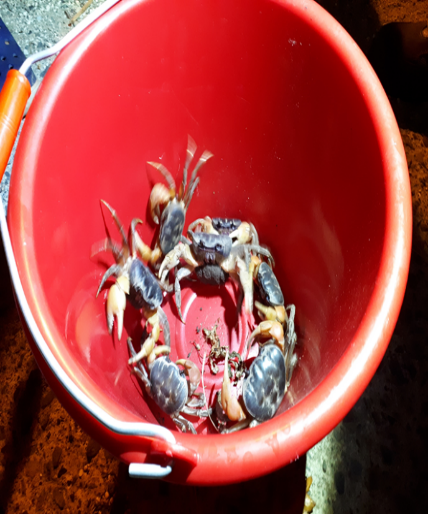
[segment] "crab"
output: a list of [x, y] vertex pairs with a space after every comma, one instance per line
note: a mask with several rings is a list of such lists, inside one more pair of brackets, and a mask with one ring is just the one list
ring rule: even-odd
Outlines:
[[113, 254], [116, 263], [109, 267], [103, 276], [96, 294], [98, 296], [106, 281], [112, 276], [116, 276], [116, 281], [109, 289], [106, 308], [107, 312], [107, 323], [109, 334], [112, 335], [115, 318], [117, 323], [117, 334], [119, 341], [122, 335], [124, 314], [127, 297], [135, 309], [142, 309], [147, 324], [151, 326], [152, 330], [147, 341], [148, 346], [152, 346], [159, 340], [161, 324], [163, 329], [166, 344], [170, 346], [170, 331], [167, 317], [161, 307], [163, 299], [163, 293], [156, 278], [147, 266], [137, 257], [135, 240], [136, 232], [135, 228], [137, 224], [142, 223], [140, 219], [133, 219], [131, 223], [131, 231], [130, 242], [128, 242], [123, 226], [114, 209], [106, 201], [101, 200], [111, 214], [122, 237], [122, 244], [120, 248], [109, 236], [95, 252], [110, 250]]
[[155, 267], [160, 258], [168, 253], [177, 245], [181, 238], [185, 222], [186, 213], [199, 181], [197, 174], [202, 165], [206, 163], [214, 155], [205, 149], [194, 168], [187, 188], [187, 178], [188, 170], [194, 158], [197, 147], [194, 140], [189, 135], [186, 158], [184, 167], [182, 183], [177, 193], [176, 182], [166, 167], [162, 163], [147, 162], [160, 172], [168, 183], [168, 187], [161, 183], [156, 183], [151, 192], [149, 202], [151, 215], [154, 222], [160, 226], [159, 236], [153, 251], [137, 237], [137, 242], [144, 259], [148, 261]]
[[[294, 328], [295, 305], [290, 305], [285, 309], [290, 311], [287, 322], [285, 336], [282, 324], [277, 321], [267, 320], [260, 323], [250, 336], [247, 343], [248, 349], [254, 341], [258, 341], [261, 348], [258, 355], [251, 364], [242, 386], [242, 405], [233, 394], [233, 390], [227, 370], [227, 357], [221, 393], [217, 397], [216, 411], [218, 420], [223, 427], [222, 433], [230, 433], [248, 427], [253, 427], [272, 418], [278, 409], [288, 388], [296, 361], [294, 350], [297, 338]], [[225, 428], [229, 421], [236, 422], [230, 429]]]
[[169, 286], [166, 280], [170, 271], [178, 266], [183, 259], [185, 265], [176, 271], [174, 287], [177, 308], [180, 319], [184, 323], [181, 311], [181, 295], [180, 280], [195, 272], [197, 278], [205, 284], [221, 286], [225, 284], [230, 275], [239, 281], [242, 286], [245, 298], [245, 306], [247, 313], [251, 314], [253, 307], [253, 280], [246, 261], [250, 261], [250, 252], [252, 251], [265, 256], [273, 262], [273, 258], [268, 250], [258, 245], [246, 244], [239, 244], [232, 247], [232, 241], [229, 235], [211, 234], [203, 232], [195, 232], [188, 230], [190, 238], [187, 242], [180, 242], [165, 257], [159, 269], [159, 279], [166, 290]]
[[265, 305], [259, 301], [255, 301], [255, 306], [259, 315], [262, 320], [266, 320], [277, 321], [284, 325], [287, 320], [287, 314], [284, 305], [284, 298], [278, 281], [271, 267], [266, 262], [261, 260], [258, 256], [252, 254], [249, 270], [255, 281], [259, 293], [264, 302], [269, 305]]
[[212, 234], [217, 234], [228, 235], [233, 241], [232, 246], [242, 244], [251, 243], [255, 245], [259, 245], [259, 240], [257, 232], [253, 224], [248, 222], [243, 222], [239, 219], [231, 218], [211, 218], [207, 216], [204, 218], [200, 218], [196, 220], [189, 225], [188, 230], [204, 232]]
[[[206, 401], [204, 393], [195, 393], [201, 380], [201, 373], [196, 364], [187, 359], [182, 359], [172, 362], [168, 356], [171, 350], [167, 345], [156, 346], [147, 352], [142, 352], [146, 342], [140, 352], [136, 353], [131, 338], [127, 338], [128, 346], [131, 356], [130, 363], [137, 363], [133, 370], [143, 383], [147, 393], [164, 412], [169, 415], [177, 426], [184, 432], [196, 433], [193, 423], [186, 419], [182, 414], [200, 417], [209, 417], [212, 409], [205, 409]], [[142, 358], [146, 359], [148, 371], [144, 365]], [[183, 367], [182, 371], [179, 366]]]

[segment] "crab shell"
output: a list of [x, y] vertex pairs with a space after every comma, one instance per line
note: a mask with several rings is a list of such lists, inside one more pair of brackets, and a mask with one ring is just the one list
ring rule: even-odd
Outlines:
[[200, 282], [209, 285], [215, 285], [219, 286], [223, 285], [227, 282], [229, 275], [228, 273], [224, 271], [221, 267], [216, 264], [205, 264], [196, 268], [195, 269], [195, 273], [198, 278]]
[[220, 264], [230, 255], [232, 247], [232, 242], [229, 236], [223, 235], [212, 234], [201, 232], [196, 232], [191, 234], [192, 240], [192, 250], [197, 260], [205, 262], [207, 264]]
[[178, 201], [174, 198], [167, 206], [162, 213], [160, 226], [159, 243], [164, 256], [172, 250], [173, 250], [180, 240], [184, 228], [185, 218], [185, 210], [182, 202]]
[[272, 418], [275, 414], [285, 395], [286, 379], [286, 373], [284, 356], [279, 348], [273, 344], [266, 344], [261, 350], [258, 356], [251, 365], [249, 372], [249, 376], [244, 380], [242, 396], [246, 409], [253, 418], [260, 422], [266, 421]]
[[156, 359], [150, 367], [150, 374], [151, 390], [152, 396], [157, 405], [168, 415], [174, 415], [179, 413], [183, 408], [188, 398], [188, 384], [184, 372], [179, 369], [177, 365], [166, 356], [163, 356]]
[[218, 231], [219, 234], [227, 235], [238, 229], [241, 224], [241, 219], [225, 218], [216, 218], [212, 218], [212, 225], [214, 229]]
[[132, 305], [137, 309], [143, 308], [151, 310], [155, 310], [162, 304], [163, 298], [162, 291], [155, 277], [148, 267], [143, 264], [140, 260], [134, 259], [130, 267], [129, 273], [130, 285], [129, 298]]
[[284, 297], [276, 277], [269, 265], [265, 262], [262, 262], [259, 267], [257, 278], [260, 293], [263, 299], [267, 301], [270, 305], [275, 306], [279, 306], [284, 305]]

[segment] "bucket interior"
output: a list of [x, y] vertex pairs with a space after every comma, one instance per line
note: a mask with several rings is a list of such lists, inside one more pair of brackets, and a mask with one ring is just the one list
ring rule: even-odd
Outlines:
[[[292, 2], [225, 0], [213, 2], [160, 0], [139, 2], [129, 0], [121, 3], [61, 53], [48, 73], [26, 120], [16, 157], [10, 192], [9, 222], [21, 272], [32, 278], [25, 283], [32, 307], [47, 340], [64, 369], [110, 412], [162, 424], [174, 430], [174, 424], [143, 395], [141, 385], [128, 367], [127, 335], [137, 340], [142, 332], [139, 314], [128, 302], [121, 341], [107, 333], [105, 306], [107, 287], [97, 299], [95, 295], [102, 276], [114, 259], [107, 253], [91, 258], [92, 246], [106, 237], [103, 214], [115, 240], [120, 237], [99, 202], [103, 198], [115, 209], [127, 230], [133, 217], [142, 218], [139, 235], [152, 246], [158, 233], [147, 208], [152, 187], [163, 179], [146, 161], [162, 162], [180, 184], [189, 134], [196, 141], [199, 153], [208, 148], [215, 156], [200, 170], [200, 182], [186, 215], [186, 226], [198, 217], [228, 217], [251, 221], [276, 260], [275, 271], [287, 304], [295, 303], [298, 365], [277, 417], [307, 396], [330, 374], [352, 343], [370, 303], [382, 259], [386, 228], [385, 166], [372, 116], [350, 63], [340, 56], [309, 16]], [[171, 329], [172, 358], [190, 358], [201, 366], [201, 356], [210, 350], [199, 330], [217, 325], [221, 344], [243, 345], [255, 321], [236, 313], [236, 288], [231, 284], [221, 288], [182, 281], [183, 305], [188, 317], [185, 326], [179, 321], [173, 297], [164, 301]], [[207, 395], [220, 388], [222, 364], [218, 376], [212, 376], [207, 365], [204, 372]], [[215, 433], [208, 420], [198, 426], [199, 434]]]

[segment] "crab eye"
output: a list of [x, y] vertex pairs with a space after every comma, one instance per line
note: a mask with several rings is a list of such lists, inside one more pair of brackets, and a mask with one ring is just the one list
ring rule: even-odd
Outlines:
[[221, 253], [223, 252], [223, 248], [222, 245], [218, 244], [215, 246], [215, 250], [217, 253]]

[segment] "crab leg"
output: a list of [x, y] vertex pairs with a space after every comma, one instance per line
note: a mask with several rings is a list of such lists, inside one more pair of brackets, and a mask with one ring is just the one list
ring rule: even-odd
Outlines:
[[174, 285], [176, 305], [180, 319], [184, 325], [185, 323], [182, 315], [181, 306], [181, 291], [180, 280], [190, 275], [194, 270], [188, 267], [183, 267], [178, 270], [175, 277], [175, 285]]
[[297, 363], [297, 358], [294, 354], [294, 350], [297, 340], [297, 336], [294, 327], [295, 305], [287, 305], [286, 310], [290, 310], [289, 317], [287, 323], [287, 327], [285, 355], [286, 375], [286, 380], [289, 385], [294, 368]]
[[124, 261], [123, 253], [117, 244], [113, 242], [110, 238], [107, 238], [102, 241], [93, 244], [91, 248], [91, 258], [95, 257], [98, 253], [105, 252], [110, 250], [112, 253], [117, 263], [121, 262], [122, 264]]
[[240, 256], [241, 257], [245, 256], [245, 253], [251, 251], [257, 254], [264, 255], [269, 261], [273, 268], [275, 264], [273, 257], [270, 252], [270, 251], [263, 247], [259, 245], [251, 244], [243, 244], [241, 245], [237, 245], [232, 247], [232, 252]]
[[157, 314], [159, 318], [160, 324], [162, 327], [164, 336], [165, 344], [169, 347], [171, 346], [170, 339], [170, 329], [168, 319], [165, 313], [161, 307], [159, 306], [157, 309]]
[[189, 186], [184, 196], [183, 200], [187, 209], [189, 205], [195, 190], [199, 181], [199, 178], [196, 178], [197, 173], [201, 166], [206, 163], [206, 161], [210, 159], [213, 155], [209, 150], [205, 150], [201, 156], [192, 173], [191, 179], [189, 183]]
[[181, 242], [176, 245], [176, 247], [167, 254], [164, 259], [159, 270], [158, 274], [160, 281], [164, 283], [169, 272], [179, 264], [181, 258], [189, 265], [194, 268], [200, 265], [194, 258], [192, 254], [189, 246]]
[[134, 356], [128, 360], [128, 365], [134, 364], [147, 357], [151, 354], [154, 349], [155, 345], [159, 338], [160, 334], [160, 329], [159, 318], [157, 312], [154, 312], [147, 320], [147, 324], [152, 325], [152, 330], [148, 338], [144, 342], [140, 351]]
[[[123, 267], [117, 264], [113, 264], [115, 265], [110, 266], [103, 276], [100, 284], [96, 294], [97, 298], [99, 294], [100, 293], [102, 288], [105, 283], [111, 276], [115, 276], [120, 275], [122, 268]], [[128, 285], [128, 289], [129, 291], [129, 287]]]
[[190, 432], [196, 435], [197, 433], [192, 423], [181, 415], [181, 414], [177, 413], [172, 415], [171, 416], [171, 417], [175, 424], [179, 427], [182, 432]]
[[[133, 372], [140, 378], [144, 385], [147, 393], [152, 398], [151, 389], [151, 383], [147, 372], [144, 366], [139, 362], [137, 367], [133, 367]], [[132, 357], [135, 357], [137, 354], [134, 348], [132, 343], [132, 339], [128, 337], [127, 342], [129, 351]]]
[[197, 147], [196, 143], [190, 135], [188, 135], [188, 141], [186, 153], [186, 159], [183, 171], [183, 177], [181, 186], [179, 192], [178, 197], [179, 202], [182, 200], [186, 190], [188, 169], [192, 160], [193, 160]]
[[[175, 181], [171, 174], [168, 170], [163, 164], [149, 161], [147, 163], [155, 168], [161, 173], [168, 183], [168, 184], [172, 198], [175, 197], [176, 185]], [[174, 194], [172, 196], [172, 192], [173, 190]]]
[[111, 214], [117, 226], [122, 238], [122, 248], [123, 248], [122, 252], [124, 260], [125, 260], [129, 257], [130, 253], [129, 247], [126, 235], [122, 224], [117, 215], [116, 211], [105, 201], [101, 199], [100, 201], [105, 205]]

